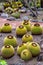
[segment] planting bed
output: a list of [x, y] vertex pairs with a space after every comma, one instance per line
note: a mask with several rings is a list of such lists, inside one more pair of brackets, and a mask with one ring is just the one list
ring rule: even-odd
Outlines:
[[[18, 62], [20, 64], [21, 62], [21, 65], [36, 65], [39, 59], [38, 57], [34, 57], [33, 59], [26, 62], [24, 60], [20, 60], [22, 59], [17, 55], [16, 51], [15, 54], [12, 58], [8, 59], [6, 59], [2, 58], [1, 53], [0, 54], [0, 58], [6, 60], [9, 65], [13, 65], [17, 64], [18, 65]], [[11, 33], [0, 33], [0, 50], [2, 48], [3, 44], [3, 39], [8, 35], [12, 35], [16, 37], [18, 42], [18, 45], [22, 43], [21, 38], [17, 37], [15, 31], [15, 29], [13, 28]], [[40, 47], [43, 42], [43, 35], [33, 35], [34, 40], [32, 40], [40, 44]], [[43, 47], [41, 50], [43, 56]], [[29, 32], [28, 32], [28, 33], [32, 34]], [[15, 49], [16, 49], [16, 48], [15, 47]]]

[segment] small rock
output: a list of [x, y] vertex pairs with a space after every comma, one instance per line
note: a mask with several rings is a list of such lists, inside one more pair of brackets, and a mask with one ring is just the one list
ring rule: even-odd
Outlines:
[[24, 63], [16, 63], [13, 65], [24, 65]]
[[42, 20], [43, 22], [43, 19]]
[[43, 35], [42, 34], [41, 39], [43, 39]]
[[6, 19], [10, 21], [12, 21], [16, 19], [14, 17], [10, 17]]
[[42, 50], [43, 48], [43, 38], [40, 42], [40, 46]]
[[0, 37], [2, 37], [2, 34], [0, 34]]
[[28, 16], [24, 16], [23, 18], [22, 16], [22, 20], [29, 20]]
[[3, 14], [2, 12], [1, 17], [6, 18], [8, 18], [8, 14], [4, 13]]
[[43, 52], [37, 57], [37, 61], [43, 61]]
[[41, 62], [37, 62], [37, 64], [35, 65], [43, 65], [43, 63]]

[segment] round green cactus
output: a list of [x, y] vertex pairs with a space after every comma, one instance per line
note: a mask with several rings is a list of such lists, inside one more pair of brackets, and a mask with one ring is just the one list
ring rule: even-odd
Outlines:
[[33, 56], [36, 56], [40, 54], [41, 49], [38, 43], [34, 42], [29, 42], [31, 43], [27, 45], [27, 47], [31, 52]]
[[13, 45], [11, 46], [15, 47], [17, 46], [17, 42], [16, 38], [11, 35], [8, 35], [8, 36], [4, 38], [4, 45]]
[[26, 49], [27, 49], [27, 45], [25, 43], [20, 45], [17, 47], [17, 54], [20, 55], [23, 50]]
[[21, 54], [21, 59], [25, 60], [26, 61], [30, 60], [32, 57], [32, 55], [30, 51], [26, 49], [22, 51]]
[[31, 26], [30, 21], [26, 20], [25, 19], [22, 23], [22, 25], [24, 25], [27, 29], [27, 31], [30, 31], [31, 30]]
[[21, 25], [17, 27], [16, 30], [16, 34], [20, 36], [22, 36], [27, 33], [27, 29], [22, 25]]
[[2, 25], [1, 30], [2, 32], [7, 33], [11, 32], [12, 30], [12, 26], [8, 23], [4, 23], [6, 24]]
[[7, 59], [8, 58], [12, 57], [13, 56], [15, 51], [13, 47], [14, 46], [8, 45], [4, 46], [3, 46], [1, 50], [2, 56], [3, 57]]
[[22, 38], [22, 42], [26, 42], [24, 43], [29, 42], [33, 41], [33, 39], [32, 35], [28, 34], [25, 34]]
[[31, 29], [31, 33], [35, 35], [43, 34], [42, 33], [42, 27], [40, 26], [41, 25], [37, 23], [33, 25]]

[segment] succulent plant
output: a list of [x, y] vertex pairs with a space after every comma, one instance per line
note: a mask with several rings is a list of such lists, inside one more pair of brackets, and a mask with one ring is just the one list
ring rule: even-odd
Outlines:
[[21, 54], [21, 59], [27, 61], [31, 59], [32, 57], [32, 55], [30, 51], [26, 49], [22, 51]]
[[10, 7], [9, 7], [5, 9], [5, 13], [6, 12], [9, 14], [13, 13], [13, 9]]
[[3, 46], [1, 50], [2, 56], [3, 57], [7, 59], [13, 56], [15, 51], [13, 47], [14, 46], [9, 45], [5, 45], [7, 46]]
[[25, 20], [22, 22], [22, 26], [23, 24], [27, 29], [27, 31], [30, 31], [31, 29], [31, 25], [29, 20]]
[[13, 45], [11, 46], [15, 47], [17, 46], [17, 42], [16, 38], [11, 35], [8, 35], [8, 36], [4, 38], [4, 45]]
[[38, 43], [34, 42], [30, 42], [29, 46], [28, 44], [27, 47], [29, 49], [33, 56], [36, 56], [40, 54], [41, 49]]
[[22, 42], [26, 42], [24, 43], [29, 42], [33, 41], [33, 39], [32, 35], [28, 34], [25, 34], [22, 38]]
[[10, 7], [10, 3], [6, 2], [3, 3], [4, 8]]
[[1, 30], [2, 32], [7, 33], [11, 32], [12, 30], [12, 26], [8, 23], [4, 23], [6, 24], [2, 25]]
[[24, 43], [20, 45], [17, 47], [17, 54], [20, 55], [23, 50], [26, 49], [27, 49], [27, 45]]
[[12, 13], [11, 15], [16, 18], [20, 18], [20, 13], [18, 12], [14, 12], [16, 13]]
[[36, 23], [32, 26], [31, 31], [31, 33], [35, 35], [43, 34], [42, 33], [42, 26], [41, 28], [40, 24]]
[[16, 35], [22, 36], [27, 33], [27, 29], [22, 25], [21, 25], [17, 27], [16, 30]]

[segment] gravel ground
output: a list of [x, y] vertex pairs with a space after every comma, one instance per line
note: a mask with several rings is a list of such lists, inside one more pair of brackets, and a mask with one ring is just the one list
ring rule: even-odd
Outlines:
[[[22, 62], [23, 64], [24, 65], [36, 65], [37, 61], [37, 57], [36, 57], [33, 59], [27, 62], [26, 62], [22, 60], [21, 59], [17, 54], [15, 51], [15, 55], [13, 57], [9, 59], [4, 59], [9, 63], [7, 64], [12, 65], [18, 62], [18, 63]], [[14, 30], [13, 28], [12, 33], [6, 33], [6, 34], [4, 33], [0, 33], [0, 49], [1, 49], [3, 45], [3, 41], [6, 36], [8, 35], [12, 35], [16, 37], [18, 42], [18, 45], [22, 43], [21, 38], [19, 38], [16, 36], [15, 29]], [[32, 41], [38, 42], [40, 45], [40, 40], [42, 40], [43, 39], [43, 35], [36, 35], [38, 36], [33, 35], [34, 40]], [[0, 55], [0, 57], [1, 57], [1, 56]]]

